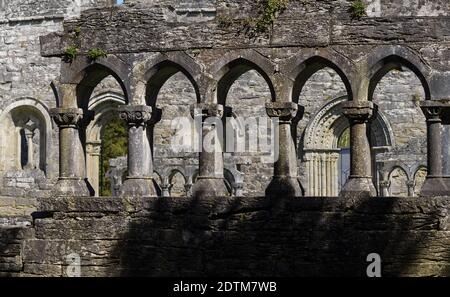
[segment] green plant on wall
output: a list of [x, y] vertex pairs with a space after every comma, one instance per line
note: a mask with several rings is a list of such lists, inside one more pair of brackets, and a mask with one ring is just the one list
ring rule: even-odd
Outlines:
[[64, 61], [69, 63], [73, 62], [76, 58], [78, 54], [78, 49], [73, 45], [72, 45], [65, 48], [63, 58]]
[[366, 4], [361, 0], [356, 0], [351, 3], [350, 11], [353, 17], [359, 19], [365, 16], [366, 16]]
[[[229, 16], [219, 16], [217, 19], [220, 27], [229, 27], [234, 24], [238, 24], [249, 31], [260, 33], [266, 32], [276, 19], [280, 13], [286, 9], [288, 4], [291, 0], [260, 0], [261, 7], [259, 16], [254, 18], [251, 17], [242, 19], [234, 19]], [[306, 0], [302, 0], [303, 4]]]
[[109, 160], [115, 158], [127, 155], [128, 149], [128, 137], [127, 128], [125, 122], [117, 118], [110, 121], [104, 128], [101, 136], [102, 142], [101, 153], [100, 188], [100, 196], [111, 196], [111, 184], [109, 179], [106, 175], [109, 169]]
[[285, 10], [290, 0], [265, 0], [263, 3], [263, 8], [262, 13], [258, 19], [257, 17], [255, 29], [259, 32], [265, 32], [273, 23], [276, 19], [279, 13]]
[[88, 51], [88, 58], [92, 60], [98, 60], [96, 59], [107, 57], [107, 53], [103, 50], [98, 48], [93, 48]]

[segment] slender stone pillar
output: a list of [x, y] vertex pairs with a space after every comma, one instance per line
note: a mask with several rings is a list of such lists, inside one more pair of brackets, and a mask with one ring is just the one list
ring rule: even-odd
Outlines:
[[59, 178], [54, 190], [54, 195], [90, 196], [92, 193], [91, 188], [86, 179], [84, 156], [84, 152], [80, 138], [79, 132], [79, 128], [83, 126], [83, 110], [79, 108], [55, 108], [51, 110], [51, 116], [59, 127]]
[[233, 186], [234, 188], [234, 195], [237, 197], [242, 197], [243, 195], [244, 184], [241, 182], [236, 182], [236, 184], [235, 182]]
[[186, 194], [186, 196], [190, 196], [192, 195], [191, 190], [193, 185], [190, 183], [186, 183], [184, 186]]
[[372, 178], [372, 171], [371, 150], [368, 137], [368, 133], [369, 123], [374, 113], [374, 103], [367, 101], [363, 102], [350, 101], [343, 103], [343, 110], [344, 114], [348, 119], [350, 124], [351, 162], [350, 175], [340, 194], [345, 197], [371, 197], [376, 196], [376, 190]]
[[408, 197], [414, 197], [414, 195], [415, 181], [413, 180], [409, 180], [406, 182], [408, 194]]
[[297, 114], [297, 112], [301, 112], [300, 118], [303, 114], [304, 108], [293, 102], [271, 102], [266, 104], [266, 110], [269, 117], [275, 117], [279, 118], [278, 135], [278, 143], [275, 144], [278, 149], [278, 157], [275, 161], [274, 166], [274, 175], [266, 190], [266, 196], [289, 196], [291, 197], [303, 196], [303, 191], [298, 178], [296, 153], [294, 141], [291, 134], [291, 125], [292, 121]]
[[27, 126], [24, 130], [28, 148], [27, 155], [27, 164], [23, 168], [31, 170], [36, 168], [34, 158], [34, 147], [33, 140], [35, 127], [31, 126]]
[[[199, 145], [199, 174], [191, 190], [193, 197], [221, 197], [230, 195], [225, 183], [224, 177], [223, 154], [223, 139], [221, 139], [220, 131], [215, 123], [221, 122], [224, 112], [224, 105], [216, 104], [201, 103], [191, 106], [191, 115], [196, 122], [200, 122], [201, 142]], [[212, 136], [213, 142], [212, 147], [205, 147], [205, 138], [211, 139]]]
[[124, 105], [119, 107], [119, 115], [121, 119], [126, 121], [128, 125], [128, 157], [127, 161], [128, 167], [128, 174], [122, 186], [119, 191], [119, 195], [124, 196], [156, 196], [157, 194], [153, 179], [153, 162], [150, 144], [147, 134], [147, 130], [148, 126], [154, 124], [152, 121], [152, 107], [144, 105]]
[[421, 191], [421, 196], [446, 196], [450, 195], [450, 180], [449, 176], [444, 175], [442, 155], [442, 139], [441, 130], [444, 123], [448, 125], [450, 118], [450, 102], [447, 100], [430, 100], [422, 102], [421, 107], [427, 121], [427, 146], [428, 168], [427, 176]]
[[162, 182], [161, 186], [160, 184], [161, 190], [161, 196], [164, 197], [170, 197], [171, 194], [170, 194], [172, 186], [173, 186], [166, 177]]
[[382, 180], [384, 181], [380, 181], [379, 185], [380, 187], [381, 196], [383, 197], [387, 197], [390, 196], [389, 193], [389, 189], [391, 184], [390, 181], [386, 180]]
[[101, 147], [101, 141], [90, 141], [86, 143], [86, 154], [87, 176], [88, 180], [94, 191], [96, 196], [100, 196], [100, 189], [99, 184], [100, 186], [99, 175], [100, 169]]

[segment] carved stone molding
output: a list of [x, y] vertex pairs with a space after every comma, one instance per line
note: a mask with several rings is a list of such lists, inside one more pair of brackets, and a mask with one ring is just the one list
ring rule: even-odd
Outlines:
[[120, 120], [121, 119], [125, 121], [131, 126], [141, 126], [149, 124], [152, 118], [152, 107], [145, 105], [123, 105], [118, 108]]
[[366, 123], [370, 121], [375, 113], [376, 107], [374, 103], [369, 101], [361, 102], [347, 101], [342, 104], [343, 112], [346, 117], [352, 122], [357, 123]]
[[421, 102], [420, 107], [428, 122], [438, 122], [442, 121], [445, 124], [450, 124], [450, 100], [429, 100]]
[[266, 111], [269, 117], [276, 117], [280, 118], [281, 121], [290, 122], [294, 119], [299, 111], [303, 113], [303, 107], [299, 107], [299, 105], [293, 102], [268, 102], [270, 103], [266, 103]]
[[61, 128], [79, 128], [83, 123], [82, 124], [83, 116], [83, 110], [80, 108], [54, 108], [50, 110], [50, 112], [51, 116], [54, 120], [57, 125]]

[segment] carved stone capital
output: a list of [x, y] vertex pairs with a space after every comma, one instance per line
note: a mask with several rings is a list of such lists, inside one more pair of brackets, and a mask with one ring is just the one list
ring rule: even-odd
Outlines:
[[342, 104], [343, 112], [350, 122], [357, 123], [366, 123], [370, 121], [374, 115], [374, 110], [377, 108], [373, 102], [367, 101], [363, 102], [347, 101]]
[[380, 186], [380, 187], [385, 188], [389, 188], [391, 184], [391, 182], [386, 180], [382, 181], [379, 182]]
[[191, 115], [194, 119], [201, 116], [203, 120], [204, 119], [210, 117], [215, 117], [222, 118], [224, 114], [224, 106], [220, 104], [210, 103], [198, 103], [200, 104], [195, 104], [191, 105]]
[[266, 103], [266, 111], [269, 117], [276, 117], [280, 118], [281, 121], [289, 122], [293, 120], [296, 116], [299, 109], [299, 105], [293, 102], [268, 102], [270, 103]]
[[82, 124], [83, 116], [83, 110], [80, 108], [54, 108], [50, 110], [50, 112], [51, 116], [59, 127], [62, 128], [76, 128], [80, 127], [83, 123]]
[[420, 107], [428, 122], [441, 122], [441, 121], [445, 124], [450, 124], [450, 100], [443, 99], [441, 100], [428, 100], [421, 102]]
[[145, 105], [123, 105], [118, 108], [120, 120], [121, 119], [125, 121], [131, 126], [142, 126], [147, 124], [151, 121], [152, 117], [152, 107]]
[[408, 188], [412, 188], [415, 187], [415, 181], [413, 180], [410, 180], [406, 181], [406, 184]]

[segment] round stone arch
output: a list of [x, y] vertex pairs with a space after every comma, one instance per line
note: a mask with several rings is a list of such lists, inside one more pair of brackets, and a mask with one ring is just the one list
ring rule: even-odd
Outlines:
[[85, 150], [86, 156], [86, 171], [87, 177], [97, 196], [99, 193], [99, 184], [101, 148], [101, 137], [103, 129], [109, 121], [115, 118], [118, 118], [118, 106], [126, 103], [125, 99], [122, 94], [110, 90], [106, 90], [91, 98], [88, 108], [89, 110], [94, 112], [95, 116], [86, 129], [86, 146]]
[[[307, 184], [306, 191], [306, 195], [311, 196], [338, 196], [340, 187], [343, 183], [339, 172], [342, 160], [342, 149], [338, 144], [340, 137], [349, 126], [348, 121], [343, 114], [342, 106], [344, 102], [348, 101], [348, 96], [341, 96], [327, 103], [317, 112], [309, 123], [304, 133], [299, 146], [302, 150], [303, 158], [305, 165]], [[375, 153], [377, 152], [389, 150], [394, 144], [393, 132], [385, 116], [379, 111], [376, 117], [372, 122], [371, 127], [371, 135], [372, 149]]]
[[[18, 152], [17, 141], [10, 141], [20, 136], [16, 133], [18, 128], [14, 122], [16, 120], [26, 120], [27, 117], [32, 116], [40, 127], [39, 132], [39, 158], [37, 167], [43, 171], [48, 178], [56, 177], [57, 169], [53, 164], [57, 163], [52, 161], [53, 157], [57, 157], [51, 155], [52, 149], [52, 133], [54, 126], [46, 106], [38, 100], [33, 98], [19, 98], [0, 112], [0, 172], [15, 168], [21, 170], [16, 165], [11, 163], [10, 158], [12, 154], [17, 156]], [[13, 161], [11, 162], [17, 162], [17, 160]]]

